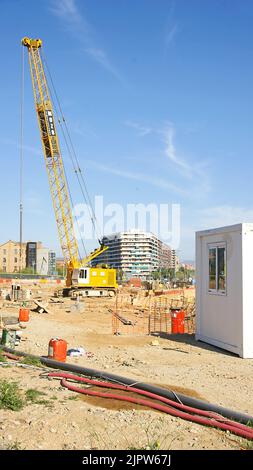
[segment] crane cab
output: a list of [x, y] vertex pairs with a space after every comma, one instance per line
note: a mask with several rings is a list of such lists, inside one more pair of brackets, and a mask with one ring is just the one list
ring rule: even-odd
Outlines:
[[108, 268], [100, 268], [82, 267], [77, 269], [73, 269], [71, 281], [71, 285], [69, 288], [70, 291], [75, 291], [78, 289], [79, 293], [84, 293], [84, 296], [110, 296], [115, 295], [117, 287], [118, 287], [116, 279], [116, 270]]
[[[77, 275], [78, 275], [77, 280], [77, 284], [82, 286], [86, 286], [90, 281], [90, 268], [85, 267], [78, 270]], [[74, 282], [74, 279], [72, 275], [72, 282]]]

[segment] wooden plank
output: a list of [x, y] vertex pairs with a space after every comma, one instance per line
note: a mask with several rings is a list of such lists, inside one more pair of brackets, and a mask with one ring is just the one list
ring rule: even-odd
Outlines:
[[129, 320], [123, 317], [116, 313], [113, 314], [125, 325], [133, 325], [133, 323]]
[[42, 303], [36, 300], [34, 300], [34, 302], [36, 305], [39, 311], [39, 313], [43, 313], [43, 311], [44, 311], [49, 314], [52, 312], [47, 308], [47, 306], [49, 304], [45, 303], [47, 304], [42, 304]]

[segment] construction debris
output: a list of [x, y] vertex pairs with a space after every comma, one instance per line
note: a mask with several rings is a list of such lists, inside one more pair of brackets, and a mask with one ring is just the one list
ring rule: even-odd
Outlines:
[[34, 303], [35, 303], [37, 307], [33, 310], [36, 311], [41, 314], [43, 313], [47, 313], [49, 314], [52, 312], [47, 308], [48, 304], [48, 303], [43, 304], [37, 300], [34, 299]]
[[19, 321], [18, 316], [3, 316], [3, 313], [1, 316], [1, 325], [5, 326], [6, 325], [15, 325], [19, 323]]
[[80, 347], [76, 347], [78, 348], [74, 348], [68, 349], [67, 354], [67, 356], [74, 357], [82, 356], [85, 355], [86, 352], [85, 352], [84, 348]]
[[160, 344], [158, 340], [156, 339], [152, 341], [151, 341], [150, 345], [153, 346], [159, 346]]
[[92, 358], [94, 355], [94, 353], [87, 351], [83, 348], [79, 346], [80, 347], [74, 348], [72, 348], [67, 351], [67, 356], [74, 357], [85, 356], [87, 358]]
[[116, 317], [125, 325], [131, 325], [133, 324], [132, 321], [129, 320], [121, 316], [117, 313], [114, 313], [115, 317]]
[[64, 300], [60, 298], [50, 297], [50, 303], [57, 304], [61, 303], [62, 305], [64, 302]]

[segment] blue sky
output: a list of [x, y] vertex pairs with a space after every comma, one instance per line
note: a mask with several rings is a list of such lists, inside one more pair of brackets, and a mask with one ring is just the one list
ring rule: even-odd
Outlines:
[[[90, 0], [46, 0], [39, 2], [24, 0], [0, 0], [1, 52], [1, 70], [0, 79], [2, 112], [0, 117], [1, 165], [1, 196], [0, 201], [1, 219], [0, 242], [19, 238], [19, 168], [20, 86], [22, 50], [21, 39], [25, 36], [42, 38], [44, 52], [50, 67], [92, 199], [97, 195], [104, 195], [104, 204], [117, 203], [125, 207], [130, 203], [181, 204], [181, 229], [180, 258], [194, 259], [194, 231], [241, 222], [253, 221], [253, 198], [251, 194], [253, 163], [252, 115], [253, 91], [253, 2], [249, 0]], [[34, 107], [31, 83], [25, 51], [24, 200], [24, 239], [42, 240], [45, 245], [60, 251]], [[68, 157], [61, 146], [74, 201], [82, 202]], [[93, 242], [87, 241], [87, 250]]]

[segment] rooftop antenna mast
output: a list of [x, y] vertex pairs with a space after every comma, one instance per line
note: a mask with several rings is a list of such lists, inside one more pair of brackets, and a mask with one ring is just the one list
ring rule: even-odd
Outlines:
[[24, 128], [23, 124], [24, 104], [24, 50], [22, 47], [22, 54], [21, 77], [21, 90], [20, 113], [20, 190], [19, 213], [19, 242], [20, 246], [19, 253], [19, 276], [21, 279], [22, 261], [22, 255], [23, 233], [23, 140]]

